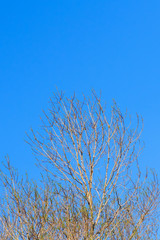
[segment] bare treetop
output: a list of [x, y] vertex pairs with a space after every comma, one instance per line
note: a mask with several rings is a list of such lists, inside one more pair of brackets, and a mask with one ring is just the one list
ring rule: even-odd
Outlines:
[[29, 142], [40, 164], [54, 181], [61, 190], [61, 195], [57, 194], [56, 207], [61, 202], [61, 210], [56, 209], [58, 215], [57, 225], [56, 238], [58, 235], [62, 237], [52, 239], [107, 239], [156, 239], [157, 233], [157, 210], [159, 202], [159, 188], [157, 179], [155, 174], [151, 174], [142, 178], [138, 162], [139, 153], [141, 149], [140, 138], [142, 127], [142, 123], [137, 115], [137, 125], [133, 128], [130, 120], [127, 116], [127, 114], [123, 115], [115, 103], [113, 104], [110, 115], [107, 108], [103, 106], [101, 100], [93, 90], [91, 99], [83, 97], [83, 101], [79, 101], [75, 95], [71, 98], [67, 98], [61, 93], [55, 94], [51, 100], [49, 112], [45, 113], [45, 117], [42, 121], [42, 126], [38, 134], [32, 130], [33, 136], [29, 138]]

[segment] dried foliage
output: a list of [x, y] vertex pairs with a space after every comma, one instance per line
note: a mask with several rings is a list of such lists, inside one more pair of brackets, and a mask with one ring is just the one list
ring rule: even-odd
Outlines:
[[39, 239], [48, 240], [52, 239], [85, 240], [109, 240], [154, 239], [158, 239], [158, 223], [159, 187], [157, 178], [155, 172], [150, 172], [143, 177], [140, 171], [138, 163], [138, 159], [141, 148], [139, 137], [141, 132], [142, 124], [137, 115], [137, 124], [132, 130], [130, 120], [127, 115], [123, 116], [120, 110], [115, 103], [112, 108], [110, 117], [101, 101], [93, 91], [91, 100], [84, 97], [83, 101], [79, 101], [75, 96], [69, 99], [65, 98], [62, 94], [55, 94], [51, 101], [51, 107], [48, 114], [45, 113], [45, 119], [42, 120], [42, 126], [39, 133], [33, 133], [32, 137], [29, 137], [29, 142], [35, 154], [40, 166], [45, 170], [41, 184], [36, 184], [28, 180], [19, 179], [17, 174], [10, 165], [9, 159], [7, 163], [8, 174], [1, 173], [2, 182], [5, 188], [5, 197], [1, 203], [1, 213], [0, 217], [1, 227], [0, 232], [1, 239], [31, 239]]

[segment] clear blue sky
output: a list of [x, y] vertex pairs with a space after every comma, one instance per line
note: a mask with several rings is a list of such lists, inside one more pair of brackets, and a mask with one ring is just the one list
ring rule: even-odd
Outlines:
[[42, 109], [47, 109], [49, 98], [56, 89], [65, 91], [68, 97], [75, 91], [79, 97], [82, 93], [89, 95], [93, 87], [98, 93], [101, 89], [103, 98], [110, 106], [114, 97], [123, 112], [127, 108], [129, 113], [135, 118], [136, 112], [144, 117], [144, 129], [142, 137], [146, 145], [141, 161], [141, 165], [155, 168], [158, 172], [160, 168], [160, 71], [160, 1], [110, 0], [81, 0], [27, 1], [1, 1], [0, 14], [0, 108], [1, 113], [0, 124], [0, 161], [4, 160], [6, 153], [10, 156], [12, 164], [22, 172], [28, 171], [31, 176], [38, 176], [34, 166], [34, 159], [28, 145], [24, 142], [25, 132], [29, 132], [31, 126], [36, 131], [40, 123], [39, 118], [42, 114]]

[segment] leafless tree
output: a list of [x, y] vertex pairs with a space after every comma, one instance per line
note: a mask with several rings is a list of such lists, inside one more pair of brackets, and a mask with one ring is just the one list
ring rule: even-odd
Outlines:
[[[40, 131], [36, 133], [32, 130], [33, 135], [29, 138], [29, 142], [41, 167], [45, 170], [48, 177], [43, 182], [43, 187], [33, 185], [27, 180], [25, 184], [13, 177], [14, 171], [10, 173], [10, 181], [3, 175], [2, 179], [7, 190], [6, 193], [7, 202], [2, 206], [7, 205], [5, 212], [1, 214], [1, 224], [3, 229], [5, 228], [8, 235], [14, 239], [63, 239], [76, 240], [80, 239], [87, 240], [141, 239], [158, 239], [158, 223], [159, 187], [157, 177], [154, 172], [150, 172], [144, 176], [141, 172], [138, 164], [139, 154], [141, 149], [140, 138], [142, 123], [137, 115], [137, 125], [132, 127], [131, 122], [126, 113], [124, 116], [114, 102], [110, 114], [98, 96], [92, 91], [92, 98], [88, 99], [84, 97], [82, 101], [78, 100], [75, 95], [69, 99], [65, 98], [62, 93], [55, 94], [51, 100], [51, 106], [49, 112], [45, 114]], [[12, 169], [9, 165], [8, 169]]]

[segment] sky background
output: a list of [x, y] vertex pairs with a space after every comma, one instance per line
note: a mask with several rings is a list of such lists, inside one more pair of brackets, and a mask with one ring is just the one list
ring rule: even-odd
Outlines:
[[6, 1], [1, 1], [0, 12], [0, 108], [1, 113], [0, 124], [0, 160], [3, 161], [8, 153], [12, 164], [22, 173], [28, 172], [31, 177], [35, 178], [39, 176], [35, 166], [35, 161], [29, 146], [25, 143], [26, 133], [30, 133], [30, 127], [37, 131], [40, 124], [40, 116], [42, 116], [42, 109], [47, 110], [49, 99], [57, 88], [64, 91], [68, 97], [75, 92], [79, 98], [83, 92], [86, 96], [90, 96], [92, 87], [98, 94], [101, 90], [103, 99], [110, 107], [114, 98], [124, 113], [126, 108], [134, 120], [137, 112], [144, 120], [144, 130], [141, 138], [145, 141], [145, 148], [140, 160], [141, 167], [155, 168], [158, 172], [160, 168], [160, 72], [160, 0], [149, 1], [99, 0], [80, 0], [26, 1]]

